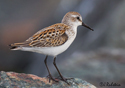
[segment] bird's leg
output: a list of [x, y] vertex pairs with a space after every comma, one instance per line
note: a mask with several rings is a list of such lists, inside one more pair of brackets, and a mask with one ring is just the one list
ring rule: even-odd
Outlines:
[[50, 79], [56, 82], [59, 82], [53, 78], [51, 74], [47, 65], [47, 61], [48, 55], [47, 55], [44, 61], [46, 67], [49, 74], [47, 77], [49, 78], [49, 83], [50, 81]]
[[54, 57], [54, 59], [53, 63], [57, 70], [59, 74], [61, 79], [59, 79], [67, 83], [68, 84], [70, 84], [66, 81], [69, 79], [63, 77], [58, 68], [56, 65], [56, 61], [55, 63], [56, 59], [56, 57]]

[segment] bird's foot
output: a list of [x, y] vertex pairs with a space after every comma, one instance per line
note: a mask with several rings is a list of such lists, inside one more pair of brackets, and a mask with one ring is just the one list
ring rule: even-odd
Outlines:
[[51, 76], [53, 75], [48, 75], [47, 78], [49, 78], [49, 83], [51, 79], [52, 80], [56, 82], [57, 82], [59, 81]]
[[63, 76], [60, 76], [56, 78], [65, 82], [69, 85], [71, 85], [66, 81], [74, 78], [64, 78]]

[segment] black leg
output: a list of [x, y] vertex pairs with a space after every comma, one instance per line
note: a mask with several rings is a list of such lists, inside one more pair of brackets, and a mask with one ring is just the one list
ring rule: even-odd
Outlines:
[[47, 55], [44, 61], [46, 67], [49, 74], [48, 78], [49, 76], [49, 81], [50, 83], [50, 79], [51, 79], [56, 82], [59, 82], [53, 78], [51, 74], [47, 65], [47, 61], [48, 55]]
[[67, 79], [63, 77], [58, 68], [56, 65], [56, 57], [54, 57], [54, 59], [53, 63], [57, 70], [60, 76], [62, 81], [65, 81], [68, 85], [69, 83], [67, 81]]

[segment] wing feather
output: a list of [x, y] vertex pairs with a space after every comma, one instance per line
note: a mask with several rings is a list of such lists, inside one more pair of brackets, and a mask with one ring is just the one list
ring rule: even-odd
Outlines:
[[59, 24], [55, 24], [53, 25], [48, 27], [41, 30], [36, 33], [31, 37], [24, 42], [22, 43], [15, 43], [10, 45], [14, 47], [20, 47], [18, 46], [23, 47], [52, 47], [59, 46], [65, 43], [68, 39], [68, 37], [66, 33], [65, 32], [68, 28], [69, 30], [69, 26], [66, 25], [62, 23], [57, 23]]

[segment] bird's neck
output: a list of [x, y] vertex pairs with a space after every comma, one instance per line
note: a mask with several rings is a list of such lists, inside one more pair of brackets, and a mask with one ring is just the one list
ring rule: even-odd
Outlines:
[[76, 36], [77, 32], [77, 28], [78, 26], [77, 25], [73, 23], [63, 19], [62, 22], [63, 23], [67, 25], [68, 27], [69, 25], [69, 29], [67, 31], [68, 34], [72, 36]]
[[70, 37], [75, 38], [77, 33], [77, 26], [70, 26], [72, 25], [68, 26], [71, 27], [67, 30], [66, 31], [66, 32]]

